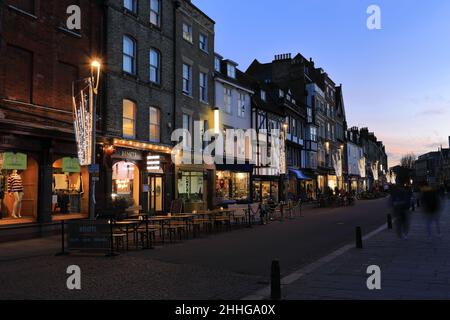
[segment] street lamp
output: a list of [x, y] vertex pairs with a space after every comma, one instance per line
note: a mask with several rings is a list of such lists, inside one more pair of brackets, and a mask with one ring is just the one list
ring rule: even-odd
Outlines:
[[95, 206], [96, 202], [95, 193], [95, 175], [99, 171], [96, 167], [96, 125], [97, 121], [96, 108], [97, 101], [98, 91], [100, 80], [101, 64], [99, 60], [94, 59], [91, 63], [91, 75], [89, 79], [90, 105], [91, 115], [92, 119], [91, 148], [91, 170], [89, 170], [89, 191], [91, 195], [89, 202], [89, 216], [92, 220], [95, 216]]
[[[89, 178], [89, 218], [94, 220], [95, 214], [95, 183], [94, 174], [99, 172], [95, 164], [96, 130], [96, 125], [97, 121], [96, 114], [96, 107], [98, 91], [100, 80], [101, 62], [95, 59], [90, 62], [90, 69], [91, 73], [89, 77], [83, 79], [77, 80], [72, 83], [72, 95], [74, 122], [74, 128], [77, 145], [79, 162], [83, 166], [88, 166]], [[76, 91], [75, 86], [82, 82], [82, 87], [79, 92], [75, 93]]]

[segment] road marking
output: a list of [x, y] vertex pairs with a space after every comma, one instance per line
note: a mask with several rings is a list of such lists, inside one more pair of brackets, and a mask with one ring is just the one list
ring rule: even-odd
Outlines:
[[[325, 256], [312, 263], [305, 266], [282, 278], [281, 281], [281, 285], [284, 286], [291, 284], [299, 279], [305, 275], [311, 273], [320, 267], [340, 256], [356, 246], [352, 243], [344, 246], [328, 255]], [[264, 288], [257, 291], [252, 294], [245, 297], [240, 300], [263, 300], [270, 299], [270, 285]], [[377, 229], [369, 233], [362, 238], [363, 240], [367, 240], [388, 228], [385, 224]]]

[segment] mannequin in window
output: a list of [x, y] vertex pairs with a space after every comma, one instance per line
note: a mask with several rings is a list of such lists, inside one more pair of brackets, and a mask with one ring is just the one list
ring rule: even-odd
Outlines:
[[0, 220], [2, 217], [2, 203], [4, 198], [6, 186], [6, 180], [1, 171], [0, 172]]
[[24, 194], [23, 189], [23, 184], [21, 176], [18, 174], [17, 170], [13, 170], [12, 174], [9, 176], [8, 181], [8, 191], [11, 196], [14, 196], [14, 201], [12, 217], [15, 218], [20, 218], [21, 216], [21, 212], [22, 202]]

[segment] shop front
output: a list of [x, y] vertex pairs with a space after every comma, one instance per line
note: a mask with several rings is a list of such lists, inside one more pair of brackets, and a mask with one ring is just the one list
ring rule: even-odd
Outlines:
[[127, 212], [130, 213], [138, 213], [141, 208], [141, 185], [145, 181], [141, 181], [141, 173], [144, 163], [144, 156], [142, 151], [122, 148], [115, 148], [114, 152], [111, 157], [112, 159], [111, 186], [111, 196], [113, 203], [120, 204], [120, 206], [128, 207]]
[[279, 190], [279, 177], [271, 177], [273, 178], [265, 177], [259, 177], [255, 176], [252, 183], [253, 191], [253, 202], [261, 202], [266, 203], [270, 199], [277, 203], [280, 199]]
[[37, 221], [37, 214], [38, 200], [37, 198], [38, 190], [39, 165], [33, 156], [26, 153], [4, 152], [0, 152], [0, 219], [1, 224], [9, 224], [33, 222]]
[[251, 165], [217, 165], [216, 168], [216, 204], [219, 205], [225, 203], [239, 203], [237, 204], [249, 203], [250, 199], [250, 186], [252, 167]]
[[80, 166], [78, 158], [70, 157], [63, 157], [54, 161], [52, 166], [53, 170], [52, 181], [52, 220], [83, 218], [88, 218], [89, 202], [89, 195], [87, 191], [89, 186], [89, 176], [87, 168]]
[[210, 209], [215, 206], [214, 198], [215, 174], [215, 169], [213, 166], [199, 165], [180, 165], [176, 167], [176, 193], [177, 199], [181, 199], [183, 202], [184, 211], [190, 213], [188, 212]]
[[337, 179], [336, 175], [328, 175], [327, 178], [327, 185], [334, 193], [336, 189], [339, 189], [338, 178]]
[[288, 199], [300, 199], [304, 201], [312, 200], [314, 191], [314, 184], [312, 179], [304, 174], [302, 170], [290, 168], [288, 169], [289, 175], [289, 180]]

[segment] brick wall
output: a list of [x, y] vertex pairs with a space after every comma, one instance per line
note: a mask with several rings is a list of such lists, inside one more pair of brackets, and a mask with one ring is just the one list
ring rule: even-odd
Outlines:
[[[6, 0], [0, 3], [2, 7], [0, 54], [0, 105], [14, 108], [3, 112], [6, 118], [26, 120], [23, 114], [28, 114], [29, 118], [34, 121], [35, 117], [44, 116], [48, 119], [62, 120], [68, 123], [72, 115], [46, 110], [45, 112], [32, 106], [20, 104], [15, 108], [15, 103], [7, 103], [3, 99], [9, 99], [46, 107], [52, 109], [71, 111], [71, 85], [73, 80], [89, 75], [89, 63], [92, 58], [101, 55], [102, 35], [102, 11], [99, 5], [100, 1], [78, 0], [48, 0], [44, 1]], [[66, 13], [67, 5], [78, 4], [81, 9], [81, 30], [78, 35], [63, 29], [68, 16]]]
[[[106, 15], [107, 19], [106, 68], [107, 75], [106, 84], [106, 103], [104, 128], [106, 135], [121, 137], [122, 133], [123, 99], [128, 99], [136, 102], [136, 140], [149, 141], [149, 107], [159, 107], [161, 118], [161, 143], [169, 143], [171, 131], [168, 124], [172, 121], [173, 107], [173, 90], [174, 84], [173, 59], [173, 6], [172, 1], [162, 1], [161, 28], [155, 28], [149, 24], [149, 1], [138, 1], [138, 10], [136, 16], [123, 10], [123, 1], [119, 0], [107, 1]], [[137, 47], [136, 76], [127, 75], [123, 71], [123, 35], [131, 37], [136, 41]], [[161, 85], [156, 85], [151, 83], [149, 79], [149, 55], [151, 47], [157, 49], [161, 55]]]

